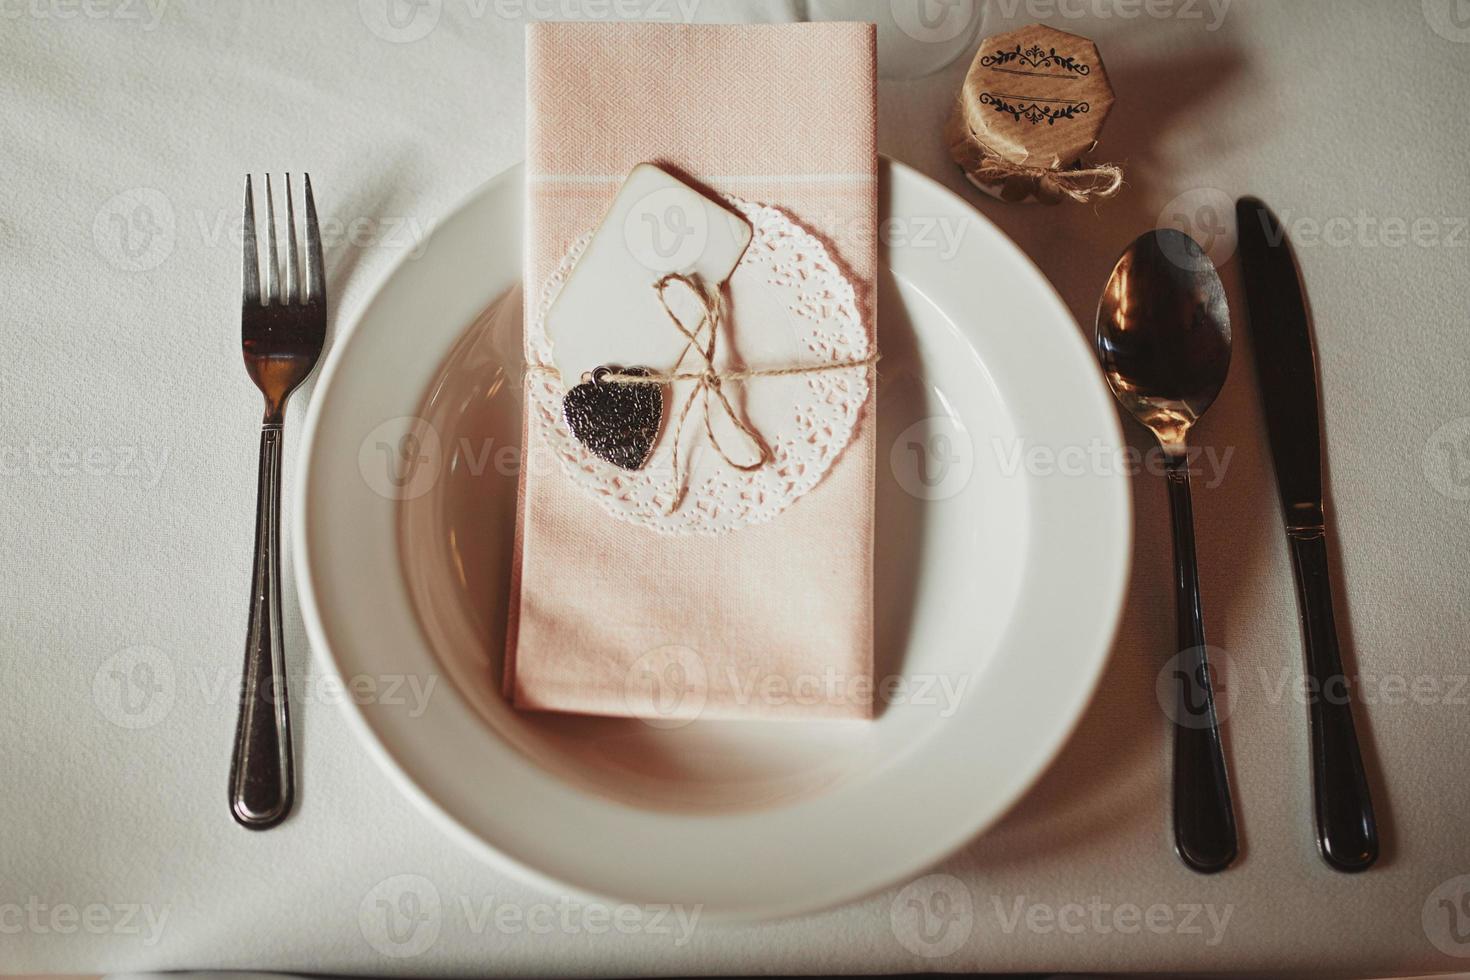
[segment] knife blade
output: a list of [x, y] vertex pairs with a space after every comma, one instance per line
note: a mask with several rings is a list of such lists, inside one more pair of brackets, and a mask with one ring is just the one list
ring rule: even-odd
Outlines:
[[1351, 712], [1351, 683], [1344, 673], [1333, 611], [1322, 487], [1320, 420], [1316, 363], [1308, 306], [1299, 272], [1282, 224], [1261, 201], [1244, 197], [1237, 202], [1237, 231], [1256, 368], [1296, 584], [1310, 697], [1309, 716], [1317, 842], [1324, 859], [1334, 870], [1360, 872], [1373, 864], [1379, 852], [1377, 827]]
[[1270, 445], [1286, 522], [1289, 529], [1323, 526], [1320, 432], [1316, 363], [1304, 294], [1284, 230], [1264, 203], [1245, 197], [1237, 204], [1238, 242], [1242, 258], [1256, 366]]

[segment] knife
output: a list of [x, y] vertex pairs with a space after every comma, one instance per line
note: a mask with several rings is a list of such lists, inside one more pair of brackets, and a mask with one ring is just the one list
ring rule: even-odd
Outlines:
[[1363, 871], [1379, 857], [1378, 832], [1351, 711], [1350, 687], [1343, 670], [1333, 613], [1322, 489], [1320, 423], [1315, 355], [1304, 293], [1290, 247], [1280, 222], [1261, 201], [1246, 197], [1237, 202], [1237, 229], [1256, 367], [1296, 585], [1307, 674], [1311, 685], [1309, 713], [1316, 833], [1322, 856], [1330, 867], [1343, 872]]

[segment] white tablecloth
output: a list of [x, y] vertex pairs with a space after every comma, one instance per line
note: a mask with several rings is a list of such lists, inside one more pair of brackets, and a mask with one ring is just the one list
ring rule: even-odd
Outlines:
[[[952, 893], [954, 916], [914, 921], [900, 889], [824, 914], [765, 926], [717, 927], [589, 908], [503, 878], [462, 852], [398, 793], [353, 737], [308, 651], [294, 599], [286, 607], [301, 779], [298, 811], [279, 830], [250, 835], [227, 819], [224, 793], [245, 614], [259, 403], [240, 365], [238, 323], [240, 187], [246, 171], [310, 170], [325, 213], [335, 330], [345, 330], [385, 272], [470, 190], [522, 156], [522, 26], [528, 16], [787, 18], [795, 6], [664, 0], [451, 0], [187, 4], [162, 0], [0, 0], [0, 340], [1, 638], [6, 666], [0, 696], [0, 972], [237, 967], [386, 974], [1105, 969], [1431, 971], [1470, 963], [1469, 918], [1451, 879], [1470, 870], [1470, 726], [1465, 589], [1470, 556], [1470, 306], [1469, 27], [1453, 0], [1396, 3], [992, 0], [986, 32], [1039, 19], [1098, 40], [1119, 96], [1096, 156], [1126, 164], [1128, 189], [1099, 206], [1009, 207], [974, 194], [947, 161], [938, 133], [965, 61], [920, 80], [883, 82], [881, 148], [965, 192], [1039, 263], [1085, 325], [1116, 253], [1137, 233], [1181, 215], [1204, 238], [1241, 192], [1259, 193], [1287, 220], [1304, 268], [1319, 332], [1342, 635], [1365, 681], [1358, 718], [1386, 840], [1381, 866], [1358, 878], [1329, 873], [1313, 846], [1297, 618], [1244, 329], [1228, 385], [1198, 435], [1224, 461], [1222, 480], [1196, 480], [1206, 628], [1236, 670], [1227, 734], [1244, 841], [1239, 867], [1208, 880], [1185, 871], [1169, 851], [1167, 728], [1153, 686], [1174, 634], [1167, 510], [1160, 480], [1136, 477], [1137, 560], [1122, 635], [1096, 701], [1060, 761], [997, 829], [952, 859], [923, 887]], [[394, 903], [426, 881], [440, 900], [437, 910]], [[294, 401], [287, 446], [297, 448], [307, 390]]]

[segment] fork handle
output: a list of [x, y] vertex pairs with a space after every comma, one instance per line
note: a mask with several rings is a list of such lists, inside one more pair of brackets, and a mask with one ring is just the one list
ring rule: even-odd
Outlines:
[[230, 807], [234, 819], [245, 828], [260, 830], [275, 826], [286, 817], [293, 803], [294, 782], [280, 608], [279, 531], [283, 429], [280, 420], [264, 422], [260, 440], [259, 474], [251, 600], [238, 720], [229, 784]]

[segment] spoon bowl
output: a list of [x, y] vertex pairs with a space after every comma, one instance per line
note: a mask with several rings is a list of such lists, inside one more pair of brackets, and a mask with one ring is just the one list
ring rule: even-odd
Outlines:
[[1134, 241], [1117, 262], [1099, 304], [1096, 325], [1096, 348], [1109, 385], [1126, 410], [1158, 436], [1166, 451], [1182, 444], [1187, 432], [1219, 394], [1228, 372], [1232, 340], [1224, 287], [1212, 262], [1193, 238], [1172, 228], [1151, 231]]

